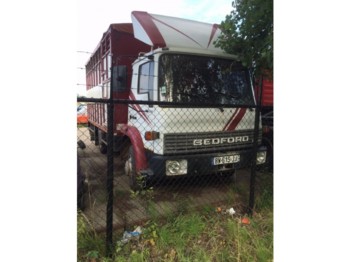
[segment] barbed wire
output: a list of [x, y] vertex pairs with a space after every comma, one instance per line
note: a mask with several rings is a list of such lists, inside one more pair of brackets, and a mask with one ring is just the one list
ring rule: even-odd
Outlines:
[[[93, 87], [104, 87], [104, 84], [92, 85], [77, 83], [76, 85], [80, 86]], [[150, 91], [156, 91], [159, 89], [147, 89]], [[131, 90], [138, 90], [138, 88], [136, 88], [130, 87]], [[109, 84], [111, 82], [105, 82]]]
[[78, 53], [82, 53], [91, 54], [95, 54], [93, 52], [83, 51], [75, 51]]

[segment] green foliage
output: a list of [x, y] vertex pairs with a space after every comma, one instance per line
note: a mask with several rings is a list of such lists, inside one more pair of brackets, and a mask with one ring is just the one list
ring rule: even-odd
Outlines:
[[[142, 225], [142, 233], [140, 238], [131, 240], [125, 244], [120, 243], [121, 234], [116, 234], [114, 251], [112, 257], [107, 258], [105, 248], [105, 236], [95, 232], [88, 219], [80, 211], [78, 215], [78, 261], [102, 261], [106, 262], [115, 261], [233, 261], [273, 261], [273, 176], [268, 174], [262, 174], [257, 177], [256, 207], [253, 217], [249, 218], [251, 224], [242, 224], [241, 219], [243, 214], [237, 210], [235, 215], [231, 216], [224, 212], [218, 212], [215, 206], [208, 205], [203, 208], [202, 212], [187, 208], [187, 202], [183, 203], [187, 212], [172, 212], [171, 216], [161, 219], [151, 216], [150, 220]], [[134, 197], [144, 199], [146, 205], [150, 205], [150, 211], [155, 212], [153, 204], [154, 194], [151, 189], [134, 192]], [[185, 200], [179, 196], [179, 201]]]
[[273, 0], [235, 0], [233, 3], [233, 9], [231, 12], [221, 24], [221, 29], [223, 33], [216, 42], [216, 46], [220, 47], [228, 53], [235, 54], [240, 58], [244, 65], [254, 69], [256, 76], [261, 73], [260, 69], [268, 69], [273, 70]]
[[149, 261], [150, 254], [149, 254], [148, 250], [139, 251], [133, 250], [131, 253], [128, 261], [135, 262], [140, 262]]
[[[154, 192], [153, 187], [148, 188], [144, 187], [140, 187], [140, 189], [136, 190], [130, 190], [130, 195], [131, 199], [139, 199], [137, 198], [147, 201], [151, 201], [154, 197]], [[139, 179], [141, 182], [141, 178], [140, 180], [138, 176], [137, 179]]]
[[[254, 217], [250, 218], [250, 225], [242, 225], [239, 216], [233, 217], [229, 217], [225, 214], [215, 212], [203, 214], [197, 213], [179, 215], [170, 220], [165, 223], [157, 223], [153, 221], [148, 221], [143, 227], [142, 235], [139, 240], [133, 240], [123, 245], [116, 244], [115, 251], [112, 258], [104, 257], [105, 253], [101, 243], [85, 247], [84, 250], [79, 249], [78, 260], [83, 261], [197, 261], [273, 261], [273, 216], [271, 210], [264, 209], [261, 213], [256, 213]], [[84, 226], [79, 226], [80, 233], [80, 237], [91, 238], [97, 242], [101, 241], [94, 232], [88, 230], [87, 220], [83, 222]], [[82, 238], [79, 242], [87, 241], [87, 239]]]
[[255, 200], [255, 209], [258, 211], [265, 209], [273, 209], [273, 175], [271, 174], [267, 174], [263, 176], [258, 176], [258, 184], [257, 182], [258, 188], [258, 193]]
[[190, 215], [183, 215], [177, 216], [174, 220], [160, 228], [158, 232], [159, 237], [158, 241], [159, 247], [166, 247], [173, 246], [177, 247], [177, 251], [183, 251], [192, 241], [194, 239], [199, 236], [204, 230], [206, 226], [205, 222], [202, 216], [195, 214]]
[[77, 238], [78, 247], [77, 245], [78, 253], [78, 261], [85, 261], [85, 259], [98, 258], [100, 254], [104, 254], [104, 247], [105, 243], [103, 238], [98, 236], [94, 230], [92, 226], [82, 212], [79, 211], [77, 218]]

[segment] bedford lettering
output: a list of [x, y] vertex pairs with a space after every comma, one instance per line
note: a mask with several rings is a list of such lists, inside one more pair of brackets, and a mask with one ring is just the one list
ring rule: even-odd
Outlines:
[[230, 144], [240, 142], [245, 142], [249, 141], [249, 136], [240, 136], [236, 137], [227, 137], [221, 138], [203, 139], [197, 139], [193, 140], [193, 145], [197, 146], [204, 145], [209, 145], [226, 144]]

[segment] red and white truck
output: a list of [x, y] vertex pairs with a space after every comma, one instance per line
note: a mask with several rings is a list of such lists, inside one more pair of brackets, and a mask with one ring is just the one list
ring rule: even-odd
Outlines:
[[[241, 65], [235, 56], [226, 53], [213, 44], [221, 33], [219, 25], [135, 11], [131, 13], [132, 23], [111, 24], [103, 36], [93, 54], [86, 65], [87, 98], [106, 98], [121, 99], [156, 102], [153, 104], [114, 104], [114, 150], [120, 152], [125, 162], [125, 169], [130, 178], [131, 188], [139, 188], [138, 178], [153, 179], [177, 176], [190, 176], [216, 174], [233, 175], [236, 169], [247, 167], [252, 162], [255, 110], [254, 106], [256, 102], [253, 82], [249, 70]], [[91, 138], [100, 148], [101, 152], [106, 152], [107, 122], [107, 105], [91, 102], [88, 106], [88, 122]], [[232, 107], [192, 107], [165, 105], [157, 102], [169, 102], [183, 104], [232, 104]], [[264, 147], [259, 147], [256, 160], [258, 165], [265, 163], [266, 153]], [[253, 108], [234, 106], [248, 104]], [[260, 124], [259, 140], [261, 143], [261, 122]]]

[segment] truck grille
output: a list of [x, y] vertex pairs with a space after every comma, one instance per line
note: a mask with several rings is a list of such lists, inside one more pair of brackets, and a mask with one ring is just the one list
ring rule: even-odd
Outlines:
[[[254, 130], [240, 130], [238, 131], [230, 132], [224, 131], [220, 132], [200, 133], [172, 133], [164, 134], [164, 154], [172, 154], [200, 152], [207, 152], [226, 151], [235, 150], [252, 147], [253, 143], [254, 134]], [[261, 142], [261, 132], [259, 132], [258, 144], [262, 143]]]

